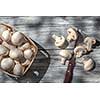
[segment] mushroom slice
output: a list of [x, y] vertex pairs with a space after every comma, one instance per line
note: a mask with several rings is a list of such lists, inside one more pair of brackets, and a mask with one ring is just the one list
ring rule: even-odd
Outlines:
[[78, 36], [77, 31], [77, 29], [73, 27], [71, 27], [67, 29], [67, 41], [69, 42], [77, 40]]
[[71, 59], [72, 55], [72, 53], [70, 51], [66, 50], [61, 50], [59, 53], [59, 54], [61, 57], [61, 63], [64, 64], [66, 60], [67, 60]]
[[83, 57], [83, 61], [82, 61], [84, 66], [84, 70], [87, 71], [89, 71], [93, 69], [94, 67], [94, 62], [92, 58], [88, 57]]
[[80, 46], [81, 45], [75, 47], [77, 48], [74, 49], [74, 53], [76, 56], [77, 57], [81, 57], [82, 55], [87, 53], [87, 51], [84, 45]]
[[84, 40], [84, 42], [86, 45], [88, 51], [91, 51], [92, 49], [92, 47], [95, 43], [96, 45], [96, 39], [93, 37], [86, 37]]
[[53, 36], [52, 34], [52, 37], [55, 41], [55, 46], [56, 46], [62, 49], [66, 48], [68, 46], [68, 42], [66, 40], [63, 36], [58, 36], [54, 34]]

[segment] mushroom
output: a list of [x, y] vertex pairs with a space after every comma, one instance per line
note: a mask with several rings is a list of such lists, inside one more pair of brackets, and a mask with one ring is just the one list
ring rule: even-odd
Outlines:
[[23, 75], [24, 71], [24, 67], [17, 61], [15, 61], [15, 65], [13, 69], [13, 74], [18, 75]]
[[82, 55], [87, 53], [87, 49], [86, 49], [85, 45], [78, 45], [80, 46], [76, 46], [75, 50], [74, 48], [74, 53], [76, 56], [77, 57], [81, 57]]
[[24, 43], [25, 42], [25, 38], [23, 34], [19, 32], [15, 32], [12, 36], [11, 38], [11, 42], [16, 46], [18, 46]]
[[9, 58], [3, 58], [1, 61], [1, 68], [8, 71], [12, 69], [14, 66], [14, 62], [11, 58], [7, 57]]
[[84, 66], [84, 70], [87, 71], [89, 71], [93, 69], [94, 67], [94, 62], [92, 58], [88, 57], [83, 57], [83, 61], [82, 61]]
[[28, 42], [24, 44], [20, 47], [17, 48], [21, 50], [24, 51], [26, 49], [30, 48], [31, 46], [29, 42]]
[[8, 55], [9, 51], [5, 46], [1, 45], [0, 46], [0, 57], [1, 55], [4, 56]]
[[15, 49], [11, 49], [9, 55], [12, 59], [21, 60], [23, 57], [23, 52], [20, 50], [16, 48]]
[[92, 47], [95, 43], [96, 45], [96, 39], [93, 37], [86, 37], [84, 40], [84, 42], [86, 45], [87, 50], [90, 51], [92, 50]]
[[66, 48], [68, 45], [68, 43], [63, 36], [58, 36], [54, 34], [53, 36], [52, 34], [52, 37], [55, 41], [55, 46], [56, 46], [62, 49]]
[[3, 45], [9, 49], [10, 50], [9, 55], [12, 59], [14, 59], [22, 61], [23, 59], [23, 52], [19, 49], [18, 49], [14, 46], [7, 43], [8, 42], [3, 42], [2, 45]]
[[71, 59], [72, 55], [72, 53], [70, 51], [66, 50], [61, 50], [59, 53], [59, 54], [61, 57], [61, 64], [65, 64], [65, 61]]
[[31, 59], [33, 54], [33, 51], [31, 49], [28, 49], [24, 50], [24, 57], [27, 59]]
[[71, 27], [67, 29], [67, 40], [68, 42], [75, 41], [76, 41], [78, 37], [77, 30], [75, 27]]
[[12, 33], [10, 29], [6, 30], [2, 33], [2, 35], [3, 39], [8, 42], [9, 40], [10, 42]]

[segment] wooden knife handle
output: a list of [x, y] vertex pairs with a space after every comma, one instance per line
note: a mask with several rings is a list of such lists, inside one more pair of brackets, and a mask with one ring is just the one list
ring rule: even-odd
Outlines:
[[73, 78], [73, 74], [74, 68], [76, 64], [75, 62], [75, 58], [72, 58], [69, 62], [65, 76], [64, 83], [71, 83]]

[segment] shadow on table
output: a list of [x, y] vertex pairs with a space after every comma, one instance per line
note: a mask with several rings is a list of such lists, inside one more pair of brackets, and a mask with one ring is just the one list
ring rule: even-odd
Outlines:
[[37, 43], [34, 41], [32, 42], [35, 42], [39, 49], [38, 52], [37, 56], [35, 60], [30, 68], [26, 74], [22, 77], [17, 79], [13, 78], [15, 80], [17, 81], [15, 82], [24, 83], [36, 83], [40, 82], [41, 78], [42, 79], [46, 72], [49, 66], [50, 62], [50, 56], [46, 50]]

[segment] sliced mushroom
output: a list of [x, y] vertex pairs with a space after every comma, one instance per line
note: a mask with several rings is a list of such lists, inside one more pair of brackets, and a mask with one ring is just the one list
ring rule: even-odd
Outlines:
[[88, 57], [83, 57], [83, 61], [82, 61], [84, 66], [84, 70], [87, 71], [89, 71], [93, 69], [94, 67], [94, 62], [92, 58]]
[[96, 39], [93, 37], [86, 37], [84, 40], [84, 42], [86, 45], [88, 51], [91, 51], [92, 49], [92, 47], [95, 43], [96, 45]]
[[78, 36], [77, 29], [73, 27], [71, 27], [67, 29], [67, 40], [68, 42], [75, 41], [77, 40]]
[[68, 45], [68, 43], [63, 36], [58, 36], [54, 34], [52, 37], [55, 41], [55, 46], [56, 46], [62, 49], [66, 48]]
[[74, 53], [76, 56], [77, 57], [81, 57], [82, 55], [87, 53], [87, 50], [84, 45], [78, 45], [80, 46], [76, 46], [75, 50], [74, 48]]
[[72, 55], [72, 53], [70, 51], [66, 50], [61, 50], [59, 53], [59, 54], [61, 57], [61, 64], [65, 64], [65, 61], [71, 59]]

